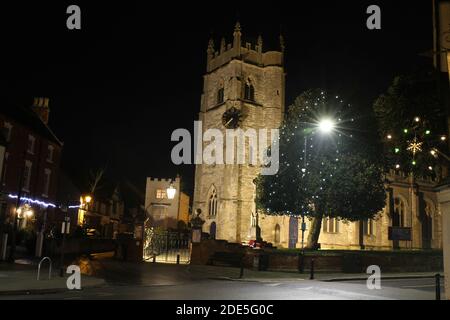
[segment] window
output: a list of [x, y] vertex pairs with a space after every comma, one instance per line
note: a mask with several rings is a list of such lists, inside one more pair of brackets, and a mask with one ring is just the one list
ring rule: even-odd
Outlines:
[[26, 160], [25, 163], [25, 165], [23, 169], [23, 175], [22, 186], [22, 190], [27, 191], [29, 192], [30, 188], [31, 174], [32, 164], [30, 161]]
[[214, 187], [209, 197], [208, 204], [208, 212], [209, 216], [216, 216], [217, 214], [217, 193], [215, 188]]
[[9, 154], [10, 153], [6, 152], [4, 157], [4, 161], [2, 174], [1, 179], [2, 185], [6, 185], [6, 175], [7, 169], [8, 165], [7, 167], [7, 162], [9, 155]]
[[48, 162], [53, 162], [54, 148], [52, 145], [49, 145], [48, 148], [47, 161]]
[[250, 80], [248, 80], [245, 85], [244, 95], [244, 99], [247, 100], [254, 101], [255, 99], [255, 92], [254, 87]]
[[422, 227], [423, 235], [428, 239], [435, 239], [439, 237], [438, 230], [438, 219], [435, 219], [435, 207], [433, 203], [431, 201], [425, 200], [425, 214], [422, 218]]
[[373, 236], [374, 234], [374, 221], [372, 219], [368, 219], [363, 221], [363, 229], [364, 235], [369, 236]]
[[157, 189], [156, 192], [156, 198], [159, 199], [165, 199], [167, 198], [166, 191], [165, 189]]
[[10, 142], [11, 138], [12, 130], [12, 125], [10, 123], [6, 122], [5, 121], [3, 130], [4, 136], [7, 142]]
[[323, 221], [323, 232], [328, 233], [339, 233], [339, 221], [335, 218], [324, 218]]
[[51, 170], [47, 169], [45, 169], [44, 174], [44, 189], [43, 196], [48, 197], [49, 193], [50, 186], [51, 180]]
[[395, 203], [394, 210], [394, 215], [392, 223], [393, 226], [406, 227], [408, 226], [407, 220], [406, 207], [405, 203], [402, 199], [398, 198], [396, 198], [394, 202]]
[[31, 154], [34, 154], [35, 144], [35, 136], [34, 138], [31, 134], [30, 136], [29, 134], [28, 139], [27, 152]]
[[220, 88], [219, 89], [217, 93], [217, 104], [220, 104], [224, 102], [224, 88], [222, 87]]
[[280, 243], [280, 228], [279, 224], [276, 224], [274, 234], [274, 243]]

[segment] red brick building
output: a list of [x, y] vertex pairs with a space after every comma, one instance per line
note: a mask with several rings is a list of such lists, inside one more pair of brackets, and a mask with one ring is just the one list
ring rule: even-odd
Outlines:
[[[0, 183], [0, 189], [2, 193], [2, 201], [0, 210], [0, 223], [13, 224], [14, 211], [16, 207], [16, 198], [20, 189], [22, 200], [20, 206], [27, 209], [27, 215], [20, 212], [19, 216], [20, 220], [19, 227], [25, 227], [28, 220], [35, 222], [40, 219], [46, 206], [27, 199], [37, 200], [42, 202], [55, 204], [60, 161], [63, 144], [55, 135], [48, 126], [49, 111], [48, 98], [35, 98], [32, 107], [2, 105], [0, 111], [0, 129], [6, 143], [6, 147]], [[52, 212], [52, 207], [47, 208]]]

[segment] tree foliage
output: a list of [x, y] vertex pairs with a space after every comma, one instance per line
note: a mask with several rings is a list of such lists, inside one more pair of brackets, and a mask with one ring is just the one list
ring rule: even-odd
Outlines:
[[[432, 155], [430, 151], [436, 148], [444, 152], [447, 152], [447, 143], [440, 138], [446, 134], [445, 112], [440, 101], [435, 79], [431, 74], [423, 72], [405, 76], [399, 76], [395, 78], [386, 93], [381, 94], [376, 100], [373, 107], [378, 123], [381, 136], [384, 142], [384, 153], [386, 161], [386, 170], [393, 169], [423, 177], [431, 176], [433, 178], [440, 175], [441, 162], [439, 158]], [[411, 148], [412, 143], [418, 143], [419, 149], [414, 152]]]
[[[383, 176], [383, 166], [379, 153], [381, 149], [377, 137], [377, 132], [371, 117], [360, 117], [361, 111], [346, 103], [338, 96], [331, 96], [323, 90], [317, 89], [303, 92], [287, 110], [285, 120], [280, 129], [280, 168], [278, 174], [271, 176], [259, 176], [257, 180], [257, 207], [268, 214], [316, 217], [328, 216], [351, 221], [372, 218], [385, 206], [385, 192]], [[319, 120], [325, 118], [334, 119], [336, 127], [329, 135], [321, 134], [317, 128]], [[305, 156], [305, 137], [307, 147]]]

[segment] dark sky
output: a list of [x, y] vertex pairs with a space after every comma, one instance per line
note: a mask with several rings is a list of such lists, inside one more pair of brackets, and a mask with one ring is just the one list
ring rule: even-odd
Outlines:
[[[266, 46], [276, 46], [280, 29], [286, 37], [287, 104], [305, 89], [319, 87], [338, 92], [351, 102], [369, 106], [375, 97], [386, 89], [394, 75], [407, 72], [432, 61], [417, 55], [432, 48], [431, 1], [334, 1], [235, 1], [226, 6], [218, 1], [165, 1], [161, 3], [147, 1], [135, 4], [131, 1], [98, 3], [73, 1], [69, 3], [47, 4], [18, 4], [13, 7], [2, 7], [0, 19], [2, 102], [30, 104], [33, 96], [48, 96], [51, 100], [50, 126], [65, 144], [63, 167], [74, 176], [82, 176], [89, 169], [107, 164], [109, 175], [117, 179], [127, 179], [143, 188], [146, 176], [171, 177], [181, 173], [188, 191], [193, 189], [193, 166], [176, 167], [170, 163], [170, 152], [173, 144], [170, 140], [171, 132], [177, 128], [191, 129], [199, 111], [203, 74], [205, 70], [207, 41], [212, 32], [217, 42], [224, 35], [230, 43], [234, 25], [238, 18], [241, 23], [244, 37], [256, 38], [261, 33]], [[66, 7], [70, 4], [79, 4], [82, 11], [82, 31], [69, 31], [66, 27]], [[371, 4], [380, 5], [382, 12], [382, 30], [371, 31], [366, 28], [366, 8]]]

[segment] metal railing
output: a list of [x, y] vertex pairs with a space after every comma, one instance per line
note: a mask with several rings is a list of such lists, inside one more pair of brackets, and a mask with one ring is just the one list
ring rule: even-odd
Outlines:
[[45, 257], [39, 262], [38, 267], [37, 279], [39, 282], [41, 265], [45, 260], [48, 260], [49, 262], [49, 273], [48, 278], [50, 281], [51, 277], [52, 265], [52, 261], [50, 257]]

